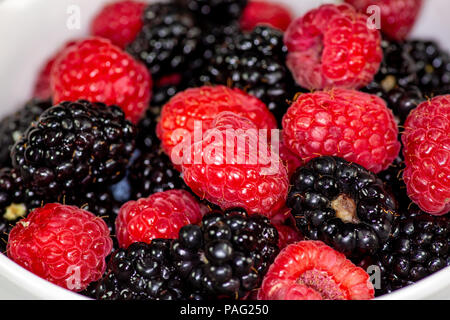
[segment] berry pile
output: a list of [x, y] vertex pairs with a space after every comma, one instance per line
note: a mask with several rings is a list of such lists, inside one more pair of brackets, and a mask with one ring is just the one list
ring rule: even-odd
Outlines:
[[[0, 252], [31, 272], [62, 287], [98, 300], [276, 300], [369, 299], [406, 287], [450, 265], [449, 251], [450, 241], [450, 56], [436, 42], [407, 39], [422, 6], [422, 0], [346, 0], [343, 4], [319, 6], [296, 18], [288, 6], [264, 0], [176, 0], [147, 3], [139, 0], [118, 0], [106, 4], [90, 23], [89, 36], [68, 41], [45, 62], [37, 75], [32, 98], [18, 111], [0, 119]], [[381, 31], [367, 25], [366, 8], [380, 5], [382, 25]], [[380, 270], [381, 288], [373, 285], [368, 272], [376, 266]]]
[[218, 298], [241, 299], [260, 286], [262, 278], [279, 251], [277, 230], [268, 219], [260, 215], [249, 216], [243, 209], [232, 209], [225, 212], [215, 211], [208, 214], [203, 218], [201, 226], [190, 224], [181, 228], [174, 240], [155, 239], [150, 244], [135, 242], [130, 245], [127, 250], [121, 249], [114, 254], [109, 262], [108, 269], [103, 279], [90, 289], [90, 294], [99, 299], [142, 299], [161, 300], [186, 299], [201, 300]]

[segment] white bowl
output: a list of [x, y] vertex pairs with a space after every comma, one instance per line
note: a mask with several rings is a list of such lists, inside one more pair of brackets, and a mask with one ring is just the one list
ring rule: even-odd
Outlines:
[[[0, 39], [2, 39], [2, 50], [0, 50], [0, 98], [1, 103], [0, 117], [18, 108], [31, 96], [33, 83], [38, 70], [44, 61], [67, 40], [79, 37], [87, 34], [89, 22], [106, 0], [0, 0]], [[36, 276], [17, 265], [0, 253], [0, 299], [87, 299], [82, 296], [56, 286]], [[450, 49], [450, 39], [447, 35], [450, 30], [450, 21], [446, 18], [450, 10], [450, 2], [446, 0], [427, 0], [422, 14], [413, 33], [413, 37], [423, 37], [436, 39], [445, 48]], [[450, 267], [449, 267], [413, 285], [381, 298], [382, 299], [450, 299]], [[291, 8], [296, 15], [300, 15], [306, 11], [322, 3], [339, 2], [331, 0], [271, 0], [283, 3]], [[81, 21], [80, 29], [68, 28], [67, 22], [71, 15], [79, 9]]]

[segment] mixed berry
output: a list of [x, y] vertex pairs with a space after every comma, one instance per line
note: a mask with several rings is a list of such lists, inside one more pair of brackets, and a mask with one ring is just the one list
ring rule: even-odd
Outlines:
[[[62, 287], [99, 300], [195, 300], [238, 299], [278, 300], [369, 299], [406, 287], [450, 265], [450, 55], [435, 42], [407, 39], [422, 6], [422, 0], [348, 0], [338, 5], [323, 5], [294, 18], [288, 7], [265, 0], [179, 0], [149, 3], [131, 0], [117, 0], [106, 5], [91, 21], [90, 35], [64, 43], [39, 71], [31, 99], [18, 111], [0, 120], [0, 248], [10, 259], [39, 276]], [[381, 31], [368, 27], [366, 9], [374, 4], [381, 7]], [[380, 283], [371, 283], [370, 270], [377, 267]]]

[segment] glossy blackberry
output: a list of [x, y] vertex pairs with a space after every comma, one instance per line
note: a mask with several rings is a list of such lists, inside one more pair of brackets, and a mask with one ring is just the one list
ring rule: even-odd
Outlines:
[[11, 223], [7, 220], [0, 216], [0, 253], [6, 254], [6, 248], [8, 239], [8, 235], [12, 228], [12, 227]]
[[278, 232], [266, 217], [255, 215], [250, 216], [242, 209], [235, 209], [224, 212], [215, 211], [205, 216], [201, 226], [191, 225], [183, 227], [180, 231], [178, 239], [173, 242], [171, 252], [177, 267], [177, 273], [188, 282], [188, 289], [190, 299], [215, 299], [219, 298], [240, 299], [259, 287], [263, 277], [279, 251], [278, 246]]
[[25, 217], [30, 210], [30, 208], [27, 202], [31, 199], [32, 194], [24, 188], [22, 177], [16, 172], [18, 171], [8, 168], [4, 168], [0, 170], [0, 252], [4, 252], [9, 232], [17, 221]]
[[186, 8], [196, 15], [199, 20], [206, 20], [213, 23], [225, 25], [228, 24], [234, 20], [239, 20], [245, 7], [247, 6], [248, 0], [176, 0], [177, 3]]
[[444, 216], [432, 216], [422, 211], [417, 206], [412, 205], [408, 212], [402, 214], [398, 220], [391, 238], [385, 245], [382, 250], [370, 263], [366, 262], [367, 265], [371, 264], [380, 267], [381, 273], [381, 288], [376, 291], [377, 295], [385, 294], [412, 284], [450, 265], [449, 251], [450, 245], [450, 219], [448, 215]]
[[387, 92], [379, 85], [373, 83], [363, 89], [363, 91], [372, 94], [376, 95], [380, 97], [386, 101], [387, 105], [394, 113], [397, 117], [400, 124], [403, 125], [407, 117], [412, 110], [416, 108], [419, 104], [425, 100], [420, 89], [417, 86], [411, 85], [404, 87], [398, 86], [394, 88]]
[[134, 199], [145, 198], [155, 193], [175, 189], [182, 189], [187, 188], [183, 180], [179, 171], [174, 168], [168, 156], [158, 149], [153, 151], [141, 154], [134, 162], [130, 168], [129, 179], [132, 190], [132, 198]]
[[195, 19], [191, 13], [173, 3], [156, 3], [148, 5], [144, 13], [144, 25], [135, 40], [128, 46], [127, 51], [137, 59], [141, 61], [146, 65], [155, 81], [166, 75], [184, 71], [190, 61], [197, 53], [202, 34], [201, 29], [197, 27]]
[[151, 107], [153, 108], [148, 108], [144, 116], [138, 124], [137, 136], [136, 141], [137, 146], [142, 152], [148, 151], [152, 151], [159, 148], [160, 144], [160, 141], [157, 136], [156, 132], [156, 128], [159, 118], [161, 108], [155, 108]]
[[240, 88], [257, 97], [267, 104], [269, 108], [275, 115], [280, 120], [289, 106], [288, 100], [292, 100], [297, 90], [295, 83], [285, 63], [287, 49], [283, 42], [283, 35], [281, 31], [269, 27], [259, 26], [250, 33], [240, 33], [233, 40], [222, 46], [217, 46], [212, 58], [197, 78], [200, 85], [207, 84], [219, 84], [230, 85]]
[[383, 59], [378, 72], [375, 76], [375, 82], [380, 84], [386, 92], [398, 86], [404, 87], [417, 84], [416, 63], [410, 53], [410, 47], [407, 43], [385, 40], [383, 40], [381, 45], [383, 50]]
[[64, 102], [45, 111], [36, 123], [29, 127], [24, 136], [13, 148], [12, 153], [13, 166], [19, 171], [24, 180], [37, 195], [44, 196], [65, 194], [72, 190], [76, 190], [81, 193], [96, 185], [110, 184], [120, 180], [124, 175], [129, 160], [134, 150], [136, 128], [129, 121], [125, 120], [123, 111], [117, 106], [109, 106], [99, 103], [92, 103], [81, 100], [77, 102]]
[[389, 167], [389, 168], [379, 173], [378, 172], [378, 176], [385, 184], [386, 189], [392, 194], [398, 203], [399, 211], [407, 209], [411, 203], [411, 201], [407, 194], [406, 186], [403, 179], [403, 172], [405, 169], [405, 165], [403, 157], [400, 151], [400, 154]]
[[226, 25], [221, 25], [201, 20], [203, 21], [198, 21], [199, 25], [202, 29], [202, 37], [200, 45], [199, 54], [195, 56], [195, 58], [190, 61], [188, 69], [183, 73], [183, 79], [186, 79], [187, 87], [195, 86], [200, 84], [197, 80], [198, 76], [206, 69], [210, 62], [214, 57], [217, 46], [226, 46], [231, 45], [236, 35], [241, 33], [239, 22], [232, 22]]
[[405, 88], [412, 86], [417, 86], [421, 91], [425, 97], [430, 97], [450, 93], [450, 57], [449, 53], [440, 48], [435, 42], [417, 40], [401, 42], [383, 40], [382, 44], [384, 55], [379, 71], [375, 77], [375, 82], [379, 84], [387, 92], [399, 86]]
[[350, 257], [356, 260], [365, 255], [375, 254], [389, 238], [396, 213], [396, 202], [386, 190], [382, 181], [374, 174], [360, 166], [337, 157], [324, 156], [313, 159], [303, 166], [297, 169], [291, 179], [292, 188], [288, 196], [287, 204], [296, 220], [298, 227], [307, 238], [315, 240], [321, 240]]
[[21, 138], [23, 134], [28, 128], [32, 122], [37, 120], [43, 111], [51, 107], [51, 102], [47, 101], [31, 100], [24, 105], [20, 110], [4, 118], [0, 122], [0, 167], [4, 167], [11, 166], [10, 152], [13, 145]]
[[182, 300], [184, 289], [182, 279], [171, 262], [170, 249], [172, 240], [167, 240], [155, 239], [150, 244], [140, 243], [134, 243], [127, 249], [119, 249], [110, 258], [105, 276], [96, 284], [91, 287], [89, 294], [97, 299], [104, 300]]
[[418, 81], [417, 85], [421, 88], [425, 95], [430, 97], [433, 96], [446, 94], [450, 93], [450, 54], [439, 47], [437, 43], [430, 41], [420, 41], [416, 40], [408, 43], [411, 48], [410, 53], [415, 61], [416, 67], [416, 72], [418, 77]]

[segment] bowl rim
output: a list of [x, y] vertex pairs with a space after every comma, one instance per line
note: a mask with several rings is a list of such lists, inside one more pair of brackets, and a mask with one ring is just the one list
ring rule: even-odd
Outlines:
[[[21, 290], [25, 291], [35, 298], [46, 300], [93, 300], [90, 298], [68, 290], [58, 286], [34, 274], [10, 259], [4, 254], [0, 253], [0, 270], [5, 278]], [[417, 300], [421, 297], [428, 298], [449, 286], [450, 272], [450, 267], [447, 267], [421, 280], [414, 284], [398, 290], [392, 293], [375, 298], [374, 300]], [[429, 288], [433, 288], [431, 292]]]

